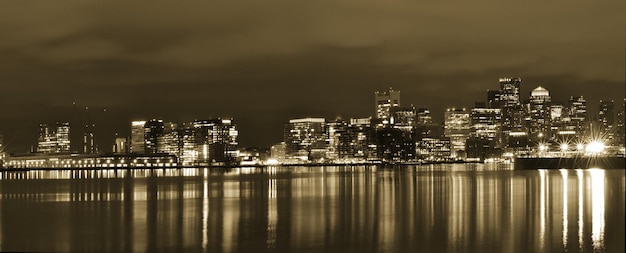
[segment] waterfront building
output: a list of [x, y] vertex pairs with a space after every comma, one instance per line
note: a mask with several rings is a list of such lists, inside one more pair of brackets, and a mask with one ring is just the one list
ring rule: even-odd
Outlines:
[[471, 110], [470, 122], [471, 126], [470, 131], [470, 136], [466, 142], [466, 154], [468, 159], [478, 159], [483, 160], [501, 153], [501, 146], [502, 142], [500, 137], [502, 129], [502, 116], [501, 109], [495, 108], [485, 108], [484, 103], [477, 103], [475, 108]]
[[203, 120], [197, 120], [193, 122], [194, 132], [194, 140], [196, 144], [196, 150], [198, 155], [197, 160], [202, 163], [230, 163], [236, 161], [239, 155], [237, 150], [238, 144], [238, 131], [235, 123], [232, 118], [225, 119], [219, 118], [213, 118], [215, 119]]
[[279, 163], [283, 163], [287, 157], [286, 154], [286, 146], [284, 142], [280, 142], [282, 143], [276, 144], [271, 146], [270, 151], [270, 158], [274, 160]]
[[70, 126], [68, 122], [64, 123], [58, 123], [53, 127], [49, 127], [48, 124], [40, 124], [40, 128], [38, 140], [37, 152], [42, 153], [70, 153]]
[[182, 156], [182, 144], [180, 140], [178, 128], [176, 124], [171, 122], [164, 122], [163, 127], [163, 133], [157, 137], [156, 153], [177, 155], [178, 157]]
[[113, 153], [116, 154], [127, 154], [131, 151], [129, 151], [128, 142], [127, 138], [123, 137], [116, 137], [115, 139], [115, 143], [113, 149]]
[[424, 138], [416, 142], [416, 157], [423, 160], [430, 161], [445, 161], [451, 159], [451, 140], [446, 137], [441, 138]]
[[376, 134], [375, 129], [372, 125], [372, 117], [366, 118], [354, 118], [350, 120], [350, 124], [348, 130], [351, 137], [350, 150], [350, 155], [349, 156], [358, 160], [366, 160], [375, 159], [377, 155]]
[[297, 158], [303, 160], [318, 160], [324, 158], [326, 151], [326, 141], [328, 137], [328, 134], [326, 126], [326, 120], [323, 118], [302, 118], [300, 119], [292, 119], [285, 125], [284, 132], [284, 140], [286, 147], [286, 155], [291, 158]]
[[146, 122], [147, 121], [132, 121], [131, 124], [131, 139], [130, 152], [134, 154], [144, 154], [146, 149], [145, 146], [145, 133], [144, 126]]
[[385, 162], [402, 162], [413, 161], [415, 158], [415, 142], [412, 133], [395, 128], [387, 127], [376, 131], [377, 156]]
[[158, 139], [163, 135], [165, 126], [163, 120], [158, 119], [152, 119], [144, 124], [144, 145], [146, 154], [154, 154], [158, 153], [156, 148], [159, 146]]
[[621, 110], [618, 111], [617, 117], [617, 121], [616, 125], [617, 129], [615, 137], [615, 143], [624, 147], [626, 146], [625, 141], [625, 119], [626, 97], [621, 105]]
[[326, 158], [331, 160], [335, 160], [340, 158], [343, 159], [350, 157], [351, 153], [350, 145], [352, 138], [348, 129], [350, 125], [346, 121], [339, 119], [335, 119], [337, 120], [327, 122], [327, 126], [328, 136], [327, 145]]
[[394, 107], [400, 106], [400, 91], [395, 91], [390, 87], [388, 91], [376, 91], [374, 95], [375, 99], [375, 114], [377, 121], [377, 127], [381, 127], [389, 123], [389, 119], [391, 116], [391, 108]]
[[444, 136], [449, 139], [450, 143], [450, 149], [451, 157], [458, 158], [465, 158], [465, 145], [466, 141], [469, 137], [471, 125], [471, 121], [470, 112], [463, 108], [448, 108], [445, 113], [444, 126]]

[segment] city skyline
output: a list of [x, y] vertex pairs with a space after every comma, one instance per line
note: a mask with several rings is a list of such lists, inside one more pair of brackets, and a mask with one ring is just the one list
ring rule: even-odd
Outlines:
[[[159, 118], [180, 122], [217, 117], [237, 118], [241, 131], [240, 140], [241, 146], [268, 146], [281, 139], [281, 127], [289, 119], [307, 117], [365, 117], [371, 115], [371, 92], [392, 87], [403, 92], [403, 104], [429, 107], [436, 122], [441, 122], [446, 107], [471, 107], [474, 101], [483, 101], [485, 90], [497, 88], [497, 77], [520, 76], [524, 81], [519, 91], [523, 99], [538, 85], [552, 91], [554, 101], [565, 101], [571, 96], [584, 96], [593, 110], [600, 99], [620, 101], [624, 98], [624, 2], [589, 3], [584, 1], [541, 3], [503, 3], [498, 1], [442, 3], [319, 2], [298, 4], [279, 2], [169, 4], [156, 1], [148, 5], [139, 3], [124, 4], [103, 2], [77, 3], [3, 3], [0, 24], [5, 34], [0, 42], [0, 84], [4, 89], [0, 96], [0, 106], [5, 109], [0, 116], [0, 128], [10, 146], [19, 143], [17, 151], [26, 149], [34, 140], [32, 134], [42, 122], [69, 121], [73, 118], [86, 118], [83, 108], [89, 107], [91, 120], [100, 122], [96, 129], [124, 130], [132, 120]], [[113, 131], [106, 134], [113, 141]]]

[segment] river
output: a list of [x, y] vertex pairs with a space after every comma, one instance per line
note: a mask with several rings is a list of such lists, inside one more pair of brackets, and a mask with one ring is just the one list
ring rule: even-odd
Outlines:
[[109, 252], [481, 252], [624, 252], [626, 185], [625, 170], [512, 170], [507, 166], [472, 164], [383, 167], [369, 166], [236, 168], [228, 169], [65, 170], [0, 171], [0, 251]]

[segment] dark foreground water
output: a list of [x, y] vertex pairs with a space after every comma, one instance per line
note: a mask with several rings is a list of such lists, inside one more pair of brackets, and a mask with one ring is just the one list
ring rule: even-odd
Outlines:
[[535, 252], [624, 252], [626, 179], [624, 170], [541, 170], [513, 171], [478, 165], [441, 165], [433, 166], [385, 168], [375, 167], [300, 167], [256, 169], [242, 168], [227, 170], [185, 169], [0, 172], [0, 251], [109, 252]]

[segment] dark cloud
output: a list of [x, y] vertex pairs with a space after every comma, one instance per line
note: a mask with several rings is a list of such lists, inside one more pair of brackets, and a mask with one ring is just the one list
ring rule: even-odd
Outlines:
[[[557, 100], [564, 100], [573, 95], [585, 95], [592, 101], [603, 99], [621, 100], [624, 96], [624, 49], [625, 3], [621, 1], [517, 1], [316, 1], [299, 2], [275, 1], [198, 2], [136, 1], [123, 3], [106, 1], [40, 2], [36, 4], [20, 1], [4, 2], [0, 12], [0, 29], [3, 34], [0, 44], [0, 105], [5, 108], [0, 118], [0, 130], [7, 135], [22, 132], [41, 121], [60, 121], [72, 111], [72, 104], [110, 110], [103, 118], [103, 143], [110, 141], [115, 131], [125, 133], [130, 119], [160, 117], [174, 122], [214, 116], [233, 116], [239, 121], [242, 145], [268, 145], [282, 140], [282, 124], [292, 117], [321, 116], [365, 117], [373, 113], [373, 92], [391, 87], [402, 91], [403, 103], [430, 107], [438, 121], [447, 106], [471, 106], [473, 101], [485, 99], [485, 90], [498, 88], [497, 78], [504, 76], [520, 76], [524, 79], [522, 93], [526, 95], [538, 84], [548, 88]], [[18, 150], [28, 146], [34, 133], [16, 135]]]

